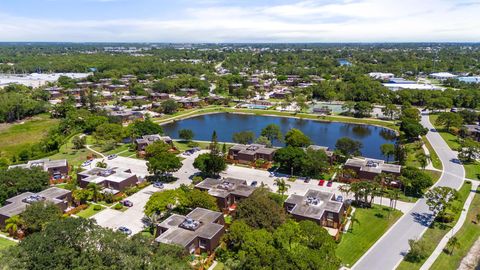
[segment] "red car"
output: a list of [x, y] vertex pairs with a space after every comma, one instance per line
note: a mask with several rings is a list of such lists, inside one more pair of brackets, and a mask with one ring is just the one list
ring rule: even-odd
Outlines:
[[326, 186], [328, 187], [332, 187], [333, 183], [333, 181], [328, 181]]
[[325, 182], [326, 181], [322, 179], [320, 180], [319, 181], [318, 185], [321, 186], [323, 186]]

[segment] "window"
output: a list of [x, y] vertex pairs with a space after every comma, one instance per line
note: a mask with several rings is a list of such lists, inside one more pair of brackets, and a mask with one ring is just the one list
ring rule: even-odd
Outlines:
[[200, 239], [199, 242], [199, 247], [203, 249], [206, 249], [208, 243], [207, 242], [205, 239]]

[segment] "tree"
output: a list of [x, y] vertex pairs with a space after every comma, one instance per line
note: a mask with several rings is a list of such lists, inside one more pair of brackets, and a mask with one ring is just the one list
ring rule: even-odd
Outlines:
[[172, 147], [168, 144], [162, 141], [158, 140], [151, 144], [146, 147], [145, 148], [145, 156], [148, 161], [148, 158], [153, 157], [159, 156], [165, 153], [169, 152], [169, 151], [171, 148]]
[[128, 136], [129, 136], [133, 139], [141, 137], [145, 135], [159, 134], [163, 134], [163, 128], [158, 124], [153, 122], [151, 119], [147, 117], [144, 120], [138, 119], [128, 126], [127, 130]]
[[100, 191], [101, 187], [97, 184], [92, 182], [87, 185], [87, 190], [91, 191], [92, 196], [92, 200], [95, 202], [97, 202], [99, 199], [101, 195]]
[[168, 114], [174, 114], [178, 109], [178, 105], [176, 101], [171, 99], [170, 99], [161, 103], [161, 108], [163, 112], [163, 113]]
[[179, 157], [172, 153], [168, 152], [161, 152], [163, 153], [148, 158], [147, 166], [149, 172], [157, 176], [164, 176], [168, 173], [177, 172], [183, 165]]
[[93, 137], [98, 141], [104, 143], [110, 141], [116, 142], [120, 142], [122, 139], [124, 134], [122, 125], [118, 124], [108, 123], [100, 125], [96, 128], [94, 134], [93, 132]]
[[415, 157], [417, 161], [418, 161], [422, 169], [425, 170], [426, 166], [427, 166], [429, 161], [430, 161], [430, 156], [422, 152], [415, 154]]
[[306, 155], [305, 151], [301, 148], [297, 147], [287, 146], [276, 151], [274, 157], [275, 162], [279, 163], [279, 169], [284, 172], [289, 172], [287, 173], [293, 174], [293, 172], [298, 172], [302, 171], [303, 166]]
[[180, 138], [185, 141], [191, 141], [194, 137], [194, 132], [192, 130], [188, 129], [181, 129], [183, 130], [179, 130], [178, 135], [179, 133], [179, 138]]
[[84, 147], [86, 143], [86, 137], [84, 136], [75, 136], [72, 140], [73, 146], [74, 144], [74, 149], [80, 149], [84, 148]]
[[279, 126], [275, 124], [270, 124], [263, 128], [261, 132], [261, 136], [267, 137], [269, 141], [273, 143], [276, 141], [279, 141], [283, 139], [283, 136]]
[[424, 190], [429, 187], [433, 184], [433, 180], [431, 176], [427, 173], [417, 168], [408, 166], [402, 168], [401, 173], [402, 179], [401, 177], [402, 184], [406, 184], [405, 188], [409, 187], [409, 193], [412, 195], [417, 196], [422, 195]]
[[16, 237], [19, 230], [21, 230], [25, 222], [24, 221], [20, 216], [16, 215], [5, 220], [5, 229], [9, 234], [10, 236], [15, 237]]
[[461, 146], [462, 144], [462, 147], [458, 156], [460, 160], [468, 162], [474, 162], [476, 158], [480, 152], [480, 143], [470, 138], [466, 138], [466, 139], [462, 141]]
[[56, 205], [51, 202], [46, 202], [42, 201], [42, 202], [33, 203], [26, 208], [24, 212], [20, 215], [24, 222], [25, 227], [26, 231], [30, 234], [36, 232], [44, 230], [47, 225], [58, 220], [62, 218], [63, 211]]
[[357, 102], [354, 107], [356, 116], [359, 117], [370, 117], [373, 110], [373, 106], [370, 102], [364, 101], [359, 101], [361, 102]]
[[250, 144], [254, 141], [255, 135], [252, 131], [242, 131], [234, 133], [232, 138], [233, 142], [241, 144]]
[[258, 188], [253, 192], [251, 196], [239, 202], [235, 216], [238, 219], [243, 221], [250, 226], [254, 228], [265, 229], [269, 231], [272, 231], [283, 223], [286, 218], [283, 208], [274, 202], [268, 195], [268, 191], [263, 188]]
[[102, 161], [98, 161], [96, 164], [96, 167], [103, 168], [107, 168], [107, 166], [108, 166], [106, 162], [105, 163], [103, 159]]
[[387, 116], [392, 120], [396, 118], [395, 117], [400, 111], [397, 107], [397, 106], [391, 103], [387, 103], [382, 109], [382, 113]]
[[450, 238], [447, 243], [447, 247], [451, 248], [450, 249], [450, 255], [453, 255], [453, 252], [455, 248], [459, 248], [460, 247], [460, 243], [457, 237], [453, 236], [455, 237]]
[[394, 144], [385, 143], [387, 144], [381, 144], [381, 150], [382, 154], [386, 157], [386, 161], [389, 162], [390, 157], [392, 157], [393, 156], [395, 152], [395, 148]]
[[444, 126], [447, 131], [449, 131], [451, 127], [454, 127], [459, 128], [462, 126], [463, 122], [461, 115], [451, 112], [446, 112], [439, 114], [437, 120], [436, 118], [435, 124], [439, 126]]
[[416, 240], [412, 239], [408, 240], [410, 248], [404, 259], [409, 262], [416, 263], [420, 262], [425, 259], [428, 255], [427, 243], [423, 240]]
[[277, 192], [283, 196], [288, 190], [290, 186], [291, 185], [287, 184], [283, 178], [277, 178], [275, 179], [275, 183], [277, 186]]
[[343, 110], [347, 112], [347, 114], [351, 114], [354, 111], [356, 103], [352, 101], [348, 101], [344, 103], [343, 102], [342, 109]]
[[164, 190], [160, 192], [156, 192], [150, 197], [145, 206], [145, 215], [150, 216], [155, 213], [159, 215], [164, 216], [173, 209], [178, 199], [179, 194], [177, 190]]
[[450, 209], [452, 201], [456, 199], [458, 195], [456, 190], [452, 188], [448, 187], [435, 187], [428, 191], [425, 195], [429, 209], [433, 212], [434, 216], [438, 215], [442, 219], [446, 214], [446, 210]]
[[421, 124], [414, 120], [410, 119], [406, 119], [401, 122], [400, 129], [404, 134], [407, 140], [412, 141], [418, 139], [419, 136], [423, 136], [427, 134], [428, 130], [428, 129], [424, 128]]
[[46, 188], [49, 185], [50, 175], [41, 168], [36, 167], [29, 169], [16, 167], [9, 169], [0, 169], [0, 204], [3, 205], [6, 199], [13, 197], [21, 193], [26, 192], [39, 192]]
[[287, 146], [298, 147], [306, 147], [310, 145], [311, 145], [311, 141], [309, 137], [307, 136], [301, 131], [297, 129], [293, 128], [286, 133], [285, 138], [285, 142]]
[[457, 113], [462, 117], [464, 123], [467, 124], [475, 124], [478, 120], [478, 114], [473, 110], [462, 110]]
[[267, 137], [263, 136], [259, 136], [255, 141], [256, 144], [266, 145], [264, 146], [268, 147], [272, 147], [272, 143]]
[[343, 137], [339, 139], [338, 139], [335, 145], [336, 151], [337, 149], [340, 153], [346, 157], [350, 157], [353, 155], [361, 155], [360, 149], [363, 147], [361, 142], [359, 141], [354, 140], [347, 137]]
[[213, 155], [210, 153], [204, 153], [206, 154], [201, 154], [195, 159], [193, 164], [194, 168], [195, 168], [199, 170], [206, 176], [216, 176], [221, 172], [226, 169], [227, 166], [224, 158], [218, 155]]

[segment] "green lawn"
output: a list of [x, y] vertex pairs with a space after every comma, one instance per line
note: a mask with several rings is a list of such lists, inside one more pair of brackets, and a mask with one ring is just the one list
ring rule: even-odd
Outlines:
[[0, 251], [11, 246], [15, 245], [16, 243], [13, 241], [3, 238], [0, 237]]
[[466, 178], [473, 179], [480, 179], [480, 163], [476, 162], [473, 163], [465, 164], [464, 165], [466, 176]]
[[221, 262], [217, 261], [217, 265], [212, 269], [215, 270], [223, 270], [224, 268], [224, 264]]
[[30, 145], [38, 142], [47, 134], [49, 129], [55, 127], [59, 121], [58, 119], [51, 119], [48, 114], [41, 114], [24, 121], [23, 124], [19, 123], [11, 124], [0, 124], [0, 145], [1, 147], [0, 154], [10, 158], [11, 157]]
[[421, 142], [420, 141], [416, 141], [418, 142], [408, 143], [404, 144], [407, 153], [407, 157], [406, 166], [419, 167], [420, 167], [420, 163], [417, 161], [416, 156], [417, 154], [424, 153], [424, 152], [421, 146]]
[[390, 212], [390, 219], [388, 219], [388, 208], [375, 205], [370, 209], [365, 209], [357, 208], [354, 214], [359, 223], [355, 223], [353, 226], [353, 231], [347, 233], [343, 235], [341, 241], [338, 246], [336, 252], [337, 255], [346, 266], [350, 267], [375, 243], [388, 229], [391, 226], [401, 217], [402, 213], [397, 210]]
[[458, 138], [457, 136], [450, 133], [445, 130], [444, 130], [443, 126], [441, 126], [435, 125], [435, 122], [438, 117], [438, 115], [432, 114], [434, 115], [430, 115], [430, 121], [434, 126], [445, 141], [452, 150], [456, 150], [461, 148], [461, 146], [458, 140]]
[[[460, 215], [462, 211], [458, 211], [455, 215], [455, 221], [449, 224], [445, 224], [434, 222], [432, 226], [424, 233], [421, 239], [425, 241], [426, 245], [426, 250], [428, 254], [431, 254], [448, 231], [454, 226]], [[453, 204], [455, 208], [461, 209], [468, 195], [471, 190], [471, 184], [465, 183], [459, 191], [459, 198]], [[427, 258], [417, 263], [408, 262], [403, 260], [397, 269], [398, 270], [404, 270], [419, 269], [423, 264]]]
[[454, 250], [453, 254], [451, 254], [444, 252], [439, 256], [431, 268], [431, 269], [446, 270], [453, 270], [457, 269], [461, 261], [467, 254], [475, 242], [480, 236], [480, 224], [476, 223], [476, 215], [480, 213], [480, 189], [477, 189], [477, 194], [476, 194], [468, 211], [469, 211], [466, 219], [464, 224], [455, 236], [459, 240], [460, 246]]
[[106, 208], [102, 206], [102, 209], [97, 211], [94, 210], [94, 206], [92, 203], [87, 209], [83, 210], [76, 214], [77, 216], [88, 219], [89, 218], [99, 212], [105, 209]]
[[433, 167], [441, 170], [443, 167], [441, 161], [438, 156], [437, 154], [428, 140], [424, 135], [422, 138], [422, 139], [425, 145], [428, 149], [430, 153], [430, 156]]
[[77, 166], [87, 160], [87, 156], [94, 154], [94, 153], [90, 151], [85, 148], [81, 149], [73, 149], [73, 145], [72, 141], [74, 136], [72, 136], [67, 142], [67, 143], [61, 146], [59, 152], [49, 157], [51, 159], [67, 159], [70, 165], [74, 165]]

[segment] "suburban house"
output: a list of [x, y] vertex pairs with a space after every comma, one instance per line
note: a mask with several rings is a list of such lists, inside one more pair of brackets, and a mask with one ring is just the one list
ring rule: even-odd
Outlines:
[[0, 208], [0, 228], [4, 228], [6, 220], [12, 217], [20, 214], [24, 212], [28, 205], [37, 202], [42, 201], [46, 201], [51, 202], [59, 207], [63, 212], [67, 209], [72, 198], [71, 195], [71, 191], [64, 189], [55, 187], [51, 187], [38, 193], [26, 192], [6, 200], [6, 205]]
[[235, 162], [247, 164], [254, 162], [259, 159], [262, 159], [269, 162], [273, 161], [274, 154], [276, 150], [275, 148], [269, 148], [264, 145], [256, 144], [246, 145], [238, 144], [231, 147], [228, 152], [228, 159]]
[[336, 236], [341, 229], [344, 216], [346, 211], [344, 203], [336, 198], [334, 193], [309, 189], [304, 196], [295, 194], [291, 194], [284, 203], [285, 210], [293, 216], [297, 221], [310, 220], [326, 228], [332, 236]]
[[236, 210], [236, 203], [240, 200], [247, 198], [252, 194], [255, 189], [255, 187], [248, 185], [246, 180], [232, 178], [218, 179], [207, 178], [194, 187], [200, 190], [206, 191], [212, 196], [216, 198], [218, 207], [223, 210], [232, 211]]
[[100, 168], [96, 167], [86, 171], [79, 172], [77, 175], [77, 179], [81, 188], [86, 188], [90, 183], [94, 183], [104, 187], [105, 188], [104, 192], [108, 192], [114, 194], [123, 191], [128, 187], [136, 185], [139, 180], [136, 174], [133, 174], [130, 169], [120, 168], [116, 167], [110, 168]]
[[150, 93], [150, 99], [154, 101], [164, 100], [168, 100], [170, 97], [171, 96], [167, 93], [162, 93], [152, 92], [154, 93]]
[[121, 110], [119, 111], [113, 111], [109, 112], [109, 115], [115, 118], [117, 118], [123, 123], [128, 123], [137, 119], [142, 119], [145, 117], [144, 116], [141, 112], [133, 111], [129, 111]]
[[280, 99], [284, 99], [288, 96], [292, 94], [292, 91], [288, 90], [280, 90], [282, 91], [277, 91], [271, 94], [270, 97], [271, 98]]
[[157, 141], [162, 141], [167, 144], [172, 145], [173, 145], [173, 143], [172, 139], [168, 136], [162, 136], [158, 134], [154, 134], [150, 135], [145, 135], [141, 137], [143, 138], [136, 139], [134, 143], [135, 143], [137, 151], [145, 151], [145, 149], [148, 145], [152, 144]]
[[466, 132], [465, 136], [466, 135], [477, 141], [480, 141], [480, 125], [464, 125], [464, 127]]
[[28, 169], [36, 167], [40, 167], [45, 171], [49, 173], [51, 180], [59, 180], [68, 178], [69, 168], [68, 163], [66, 159], [56, 160], [51, 160], [47, 158], [43, 159], [28, 161], [26, 164], [12, 165], [8, 167], [9, 169], [14, 168], [23, 168]]
[[311, 145], [307, 147], [307, 151], [309, 149], [316, 151], [322, 150], [325, 151], [326, 154], [329, 159], [330, 164], [332, 165], [335, 160], [335, 155], [333, 151], [328, 147], [326, 146]]
[[182, 88], [178, 90], [186, 96], [191, 96], [197, 94], [198, 90], [194, 88]]
[[183, 108], [187, 109], [196, 107], [200, 105], [200, 102], [203, 101], [199, 98], [193, 97], [189, 97], [191, 98], [182, 98], [178, 100], [177, 99], [177, 103], [181, 105], [182, 107]]
[[347, 160], [344, 166], [344, 169], [350, 169], [357, 175], [353, 177], [349, 176], [342, 176], [341, 179], [342, 181], [349, 182], [354, 179], [369, 180], [374, 180], [376, 176], [382, 173], [393, 175], [395, 177], [400, 176], [401, 172], [401, 166], [399, 165], [386, 163], [382, 160], [372, 159], [368, 159], [352, 158]]
[[219, 246], [221, 238], [225, 231], [224, 227], [225, 221], [222, 213], [202, 208], [196, 208], [185, 216], [176, 214], [172, 215], [162, 222], [157, 227], [157, 233], [155, 241], [160, 243], [169, 244], [173, 244], [181, 246], [187, 250], [190, 254], [200, 254], [204, 252], [211, 253]]

